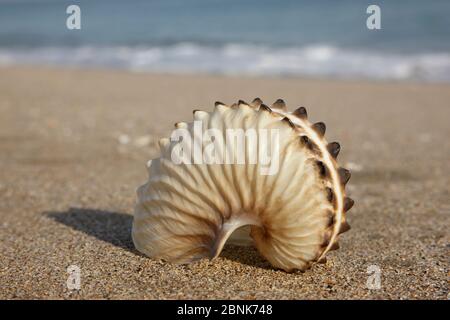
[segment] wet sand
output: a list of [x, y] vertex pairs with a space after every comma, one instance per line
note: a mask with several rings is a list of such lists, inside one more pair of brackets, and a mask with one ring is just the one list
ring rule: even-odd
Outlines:
[[[450, 202], [450, 85], [260, 78], [137, 74], [115, 71], [84, 71], [31, 67], [0, 68], [0, 298], [55, 299], [142, 299], [213, 298], [263, 299], [448, 299]], [[304, 104], [312, 121], [324, 121], [327, 125], [327, 140], [341, 142], [340, 163], [353, 171], [347, 191], [356, 202], [348, 217], [352, 229], [341, 237], [339, 250], [328, 254], [328, 264], [316, 266], [304, 273], [288, 273], [272, 269], [253, 248], [227, 246], [217, 261], [204, 260], [188, 266], [178, 266], [145, 258], [134, 250], [130, 235], [136, 188], [147, 179], [145, 162], [158, 154], [157, 139], [168, 134], [175, 122], [191, 119], [193, 109], [211, 110], [216, 99], [231, 104], [239, 99], [250, 100], [257, 96], [268, 102], [283, 97], [291, 109]], [[81, 290], [69, 290], [66, 284], [70, 264], [81, 268]], [[381, 289], [367, 289], [368, 269], [373, 264], [381, 269]]]

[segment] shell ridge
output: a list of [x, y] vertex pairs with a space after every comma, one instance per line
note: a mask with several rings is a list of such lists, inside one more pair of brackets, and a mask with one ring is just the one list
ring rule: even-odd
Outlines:
[[[267, 206], [272, 208], [275, 195], [279, 195], [290, 186], [292, 182], [292, 178], [287, 184], [284, 184], [284, 186], [283, 191], [281, 191], [276, 194], [274, 190], [275, 189], [274, 187], [278, 185], [279, 185], [279, 181], [281, 174], [276, 175], [276, 176], [272, 182], [273, 190], [268, 196]], [[283, 156], [281, 162], [279, 165], [279, 172], [283, 172], [284, 169], [285, 171], [286, 164], [287, 162]]]
[[[340, 225], [343, 221], [343, 205], [342, 200], [344, 196], [344, 191], [341, 185], [337, 170], [334, 165], [334, 164], [330, 158], [331, 156], [328, 151], [323, 141], [324, 139], [321, 138], [314, 129], [312, 129], [310, 125], [305, 125], [304, 129], [307, 133], [310, 139], [312, 139], [321, 150], [324, 164], [326, 165], [330, 173], [333, 184], [333, 189], [336, 196], [337, 202], [337, 208], [335, 212], [336, 217], [333, 231], [333, 235], [330, 242], [329, 246], [325, 249], [321, 255], [322, 258], [331, 248], [334, 242], [337, 238], [338, 233]], [[295, 118], [293, 122], [307, 123], [304, 119]]]
[[[175, 205], [174, 202], [169, 201], [169, 200], [153, 198], [154, 199], [148, 199], [144, 202], [143, 203], [146, 208], [150, 203], [160, 203], [165, 205], [177, 211], [182, 213], [190, 218], [196, 219], [200, 219], [202, 221], [207, 225], [211, 227], [216, 226], [214, 225], [218, 222], [209, 219], [203, 216], [196, 215], [185, 208], [180, 207]], [[176, 219], [177, 219], [181, 221], [181, 218], [178, 214]], [[170, 216], [169, 216], [169, 218], [175, 218]]]
[[[178, 177], [177, 181], [181, 181], [185, 182], [179, 184], [186, 189], [188, 189], [190, 192], [195, 194], [214, 211], [219, 213], [220, 215], [220, 208], [218, 208], [214, 202], [210, 200], [210, 198], [204, 195], [200, 192], [199, 193], [200, 188], [198, 187], [200, 183], [199, 179], [191, 180], [195, 185], [196, 186], [191, 186], [191, 184], [186, 183], [187, 179], [182, 179], [181, 176], [174, 167], [174, 165], [170, 162], [167, 162], [163, 163], [164, 168], [173, 175], [177, 176]], [[206, 183], [204, 184], [209, 187], [211, 187]], [[201, 173], [200, 176], [202, 177]], [[197, 168], [199, 167], [198, 165]]]
[[[202, 206], [205, 211], [209, 209], [213, 209], [213, 207], [209, 206], [207, 202], [203, 201], [201, 197], [199, 197], [195, 189], [190, 189], [194, 192], [192, 194], [197, 196], [197, 197], [200, 201], [195, 202], [187, 197], [188, 193], [184, 192], [181, 190], [179, 190], [172, 185], [168, 182], [164, 180], [153, 180], [151, 185], [150, 188], [154, 189], [159, 185], [164, 185], [164, 187], [168, 189], [170, 192], [174, 193], [179, 197], [191, 203], [191, 205], [196, 205], [197, 207], [199, 202], [206, 205], [207, 206]], [[142, 198], [141, 201], [143, 200]]]

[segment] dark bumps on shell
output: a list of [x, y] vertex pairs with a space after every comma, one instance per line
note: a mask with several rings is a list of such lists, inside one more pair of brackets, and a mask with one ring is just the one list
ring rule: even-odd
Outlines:
[[261, 104], [260, 108], [262, 111], [266, 111], [270, 113], [272, 113], [272, 111], [267, 105], [263, 104]]
[[304, 136], [300, 136], [300, 142], [303, 144], [307, 145], [309, 143], [309, 139], [305, 134]]
[[293, 115], [294, 115], [301, 119], [307, 119], [307, 112], [305, 107], [300, 107], [296, 109], [293, 113]]
[[216, 107], [220, 105], [227, 106], [225, 104], [219, 101], [216, 101], [215, 104]]
[[309, 149], [311, 150], [313, 149], [313, 145], [309, 138], [305, 135], [304, 136], [300, 136], [300, 143], [305, 146]]
[[319, 172], [322, 177], [325, 177], [327, 174], [327, 169], [323, 162], [321, 161], [317, 161], [316, 163], [319, 169]]
[[326, 264], [327, 260], [327, 258], [325, 257], [320, 258], [317, 262], [317, 263], [322, 264]]
[[346, 212], [352, 208], [354, 204], [354, 200], [348, 197], [345, 197], [344, 200], [344, 212]]
[[286, 109], [286, 105], [284, 101], [285, 100], [279, 99], [277, 99], [272, 105], [272, 107], [277, 109], [281, 109], [285, 110]]
[[344, 168], [339, 168], [338, 171], [339, 178], [341, 183], [344, 185], [348, 182], [351, 176], [351, 175], [350, 171]]
[[240, 105], [250, 106], [249, 105], [249, 104], [243, 100], [239, 100], [238, 103]]
[[261, 106], [259, 105], [263, 104], [263, 101], [258, 97], [256, 98], [252, 101], [252, 105], [257, 106]]
[[300, 143], [315, 153], [321, 154], [320, 153], [320, 151], [316, 144], [312, 141], [305, 135], [304, 136], [300, 136]]
[[333, 190], [331, 188], [327, 187], [326, 190], [327, 194], [327, 198], [329, 202], [333, 202], [334, 197]]
[[335, 159], [336, 159], [340, 151], [340, 144], [337, 142], [332, 142], [327, 145], [327, 149], [331, 156]]
[[314, 124], [313, 124], [312, 128], [314, 129], [319, 136], [323, 137], [325, 133], [326, 129], [326, 125], [322, 122], [318, 122]]
[[345, 221], [341, 224], [341, 225], [338, 233], [340, 234], [345, 232], [351, 229], [350, 225]]
[[287, 123], [288, 123], [291, 128], [295, 128], [295, 125], [289, 118], [285, 117], [281, 120], [283, 121]]
[[332, 250], [336, 250], [340, 248], [340, 247], [338, 242], [334, 242], [331, 246], [329, 250], [331, 251]]
[[336, 207], [336, 199], [333, 191], [332, 188], [327, 187], [326, 189], [327, 195], [327, 200], [334, 206], [332, 207]]

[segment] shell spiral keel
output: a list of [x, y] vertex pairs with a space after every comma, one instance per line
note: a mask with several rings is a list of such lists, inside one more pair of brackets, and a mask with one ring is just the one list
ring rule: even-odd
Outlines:
[[149, 177], [148, 182], [137, 189], [138, 199], [133, 223], [132, 236], [136, 248], [149, 257], [177, 263], [187, 263], [206, 257], [213, 258], [219, 255], [226, 241], [234, 231], [233, 238], [250, 236], [257, 249], [273, 266], [287, 271], [306, 270], [315, 262], [324, 262], [327, 251], [338, 249], [338, 236], [349, 229], [345, 214], [353, 205], [353, 200], [345, 196], [345, 185], [350, 177], [350, 172], [338, 166], [336, 159], [341, 147], [337, 142], [327, 143], [324, 137], [326, 126], [321, 122], [312, 124], [308, 121], [306, 109], [302, 107], [288, 113], [284, 100], [278, 99], [269, 108], [258, 97], [251, 103], [241, 101], [230, 106], [217, 102], [213, 112], [194, 111], [194, 121], [189, 123], [178, 122], [171, 137], [160, 139], [161, 156], [148, 163]]

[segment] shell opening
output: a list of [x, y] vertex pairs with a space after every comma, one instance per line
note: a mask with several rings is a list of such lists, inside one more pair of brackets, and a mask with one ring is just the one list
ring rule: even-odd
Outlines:
[[252, 215], [248, 214], [242, 214], [238, 215], [234, 215], [229, 219], [223, 223], [210, 254], [213, 259], [219, 256], [224, 246], [228, 239], [234, 244], [241, 245], [246, 245], [251, 244], [251, 238], [250, 238], [248, 226], [254, 226], [262, 228], [263, 227], [261, 221], [256, 217]]

